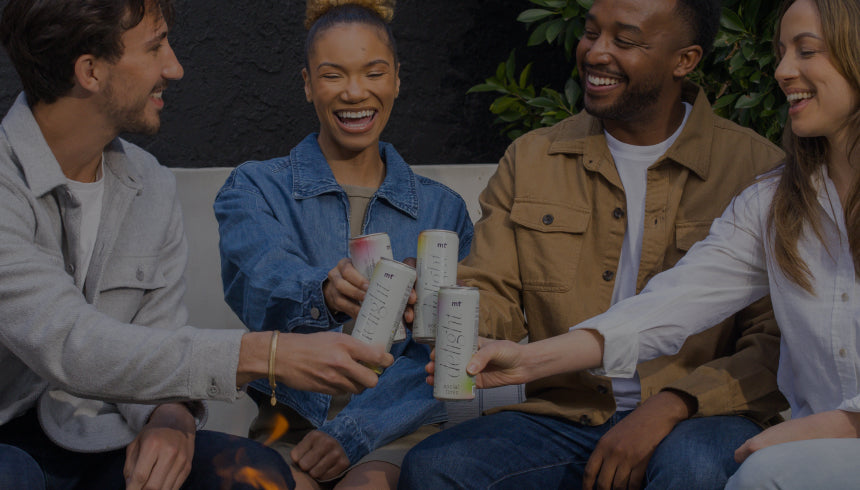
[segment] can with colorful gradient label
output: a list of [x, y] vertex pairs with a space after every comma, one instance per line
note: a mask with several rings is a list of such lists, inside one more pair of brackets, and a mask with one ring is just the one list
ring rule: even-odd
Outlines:
[[[350, 257], [355, 268], [370, 281], [374, 268], [381, 258], [385, 258], [393, 260], [393, 254], [389, 236], [385, 233], [375, 233], [366, 235], [357, 236], [349, 240], [348, 244]], [[395, 335], [394, 342], [398, 342], [406, 340], [406, 329], [401, 319], [398, 325], [398, 329]]]
[[437, 319], [437, 299], [439, 288], [443, 286], [456, 286], [456, 280], [459, 246], [459, 238], [455, 232], [447, 230], [425, 230], [420, 233], [418, 238], [417, 259], [417, 280], [416, 285], [417, 301], [415, 305], [415, 314], [412, 333], [415, 340], [422, 343], [432, 343], [436, 341]]
[[[391, 347], [396, 331], [401, 319], [417, 275], [416, 270], [408, 265], [383, 257], [377, 264], [371, 277], [368, 291], [362, 304], [352, 332], [352, 336], [368, 344], [380, 346], [387, 352]], [[378, 373], [382, 373], [382, 368], [376, 366], [368, 366]]]
[[479, 292], [476, 287], [441, 287], [438, 293], [438, 322], [435, 351], [434, 397], [440, 400], [468, 400], [475, 398], [475, 378], [466, 373], [466, 367], [478, 347]]

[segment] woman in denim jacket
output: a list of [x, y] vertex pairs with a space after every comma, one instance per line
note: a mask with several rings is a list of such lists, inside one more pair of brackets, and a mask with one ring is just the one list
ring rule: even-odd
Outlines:
[[[288, 335], [340, 329], [343, 323], [357, 316], [368, 283], [347, 258], [349, 237], [385, 231], [390, 237], [395, 260], [416, 255], [418, 234], [425, 229], [448, 229], [459, 233], [461, 260], [468, 252], [473, 230], [464, 201], [455, 192], [432, 180], [415, 175], [391, 145], [378, 141], [399, 90], [399, 68], [394, 40], [387, 23], [393, 11], [393, 1], [369, 1], [332, 7], [325, 2], [309, 3], [304, 88], [308, 101], [313, 103], [320, 122], [320, 133], [309, 135], [286, 156], [262, 162], [248, 162], [236, 168], [220, 191], [213, 206], [219, 223], [223, 281], [226, 301], [251, 330], [280, 330], [281, 342], [289, 342]], [[293, 466], [299, 485], [303, 481], [312, 487], [341, 478], [337, 488], [363, 485], [369, 488], [395, 487], [402, 457], [410, 447], [437, 429], [430, 425], [446, 419], [444, 405], [432, 397], [432, 389], [423, 381], [430, 349], [409, 339], [391, 348], [396, 362], [379, 377], [378, 386], [348, 400], [279, 386], [276, 390], [277, 406], [269, 406], [271, 389], [265, 379], [250, 384], [249, 392], [261, 409], [251, 429], [251, 437], [269, 440]], [[283, 419], [290, 425], [286, 433], [282, 433]]]

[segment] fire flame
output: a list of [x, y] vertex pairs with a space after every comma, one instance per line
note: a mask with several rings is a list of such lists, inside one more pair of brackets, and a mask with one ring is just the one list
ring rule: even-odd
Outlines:
[[289, 429], [289, 422], [282, 414], [278, 413], [272, 418], [273, 422], [272, 430], [265, 442], [263, 442], [263, 445], [270, 446], [281, 438]]

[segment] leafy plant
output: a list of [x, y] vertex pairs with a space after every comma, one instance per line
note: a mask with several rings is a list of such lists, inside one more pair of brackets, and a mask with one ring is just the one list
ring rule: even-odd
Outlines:
[[[787, 104], [781, 95], [773, 75], [776, 60], [773, 52], [772, 41], [776, 25], [779, 0], [744, 1], [740, 0], [724, 0], [721, 25], [713, 51], [690, 77], [702, 86], [712, 101], [717, 114], [752, 128], [774, 141], [779, 140], [787, 114]], [[560, 51], [572, 70], [562, 89], [546, 86], [536, 87], [532, 79], [534, 62], [528, 62], [521, 71], [517, 71], [516, 50], [512, 51], [508, 59], [499, 65], [494, 75], [470, 89], [468, 93], [493, 92], [500, 94], [490, 106], [490, 111], [497, 116], [496, 123], [503, 125], [502, 132], [512, 139], [534, 128], [552, 125], [581, 110], [582, 90], [574, 61], [576, 44], [583, 34], [585, 13], [594, 0], [530, 0], [534, 7], [522, 11], [516, 20], [526, 24], [531, 33], [526, 46], [546, 45]]]

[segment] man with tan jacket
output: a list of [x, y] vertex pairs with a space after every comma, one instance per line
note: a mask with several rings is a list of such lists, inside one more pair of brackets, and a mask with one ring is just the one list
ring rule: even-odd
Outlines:
[[[578, 68], [585, 88], [585, 111], [554, 126], [530, 132], [512, 143], [481, 197], [483, 217], [476, 227], [471, 251], [458, 272], [464, 283], [481, 289], [481, 334], [487, 337], [536, 341], [563, 334], [573, 325], [606, 311], [611, 305], [640, 291], [652, 276], [676, 263], [692, 244], [706, 236], [710, 225], [737, 192], [780, 162], [783, 152], [755, 133], [714, 115], [703, 91], [685, 79], [711, 47], [720, 16], [719, 1], [669, 0], [596, 0], [587, 15], [585, 33], [577, 49]], [[680, 353], [641, 364], [634, 379], [613, 379], [582, 373], [554, 376], [527, 385], [527, 401], [465, 423], [425, 440], [406, 457], [400, 485], [412, 489], [463, 486], [470, 488], [591, 488], [721, 488], [737, 467], [732, 451], [786, 407], [775, 381], [779, 340], [769, 301], [764, 300], [688, 341]]]

